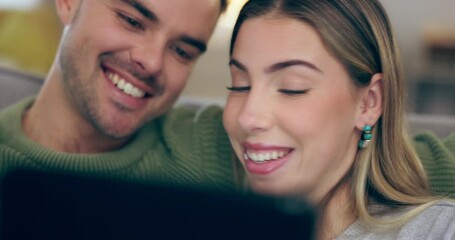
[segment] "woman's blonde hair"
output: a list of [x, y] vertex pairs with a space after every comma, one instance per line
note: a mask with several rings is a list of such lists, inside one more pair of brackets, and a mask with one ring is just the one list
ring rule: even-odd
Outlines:
[[[407, 221], [431, 204], [437, 198], [431, 197], [427, 180], [423, 167], [411, 144], [404, 117], [405, 105], [404, 83], [396, 40], [394, 36], [390, 22], [381, 4], [375, 0], [249, 0], [242, 9], [235, 25], [231, 41], [230, 52], [231, 56], [241, 26], [246, 20], [266, 15], [296, 19], [312, 26], [319, 34], [326, 48], [342, 63], [357, 87], [361, 88], [369, 85], [372, 77], [376, 73], [383, 73], [383, 98], [382, 102], [383, 112], [373, 131], [374, 138], [367, 148], [359, 150], [348, 179], [351, 183], [351, 207], [355, 214], [365, 223], [381, 227], [399, 226]], [[419, 207], [392, 221], [386, 222], [377, 220], [367, 209], [371, 201], [394, 208], [404, 206], [414, 205]]]

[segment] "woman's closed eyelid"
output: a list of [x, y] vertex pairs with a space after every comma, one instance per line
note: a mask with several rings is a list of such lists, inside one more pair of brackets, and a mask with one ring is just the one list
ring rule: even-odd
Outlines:
[[240, 74], [231, 73], [231, 86], [225, 88], [228, 90], [232, 92], [242, 92], [249, 91], [251, 88], [251, 83], [249, 79], [250, 78], [245, 77], [244, 75]]
[[288, 95], [301, 95], [305, 94], [310, 90], [308, 89], [297, 90], [285, 89], [279, 89], [278, 91], [281, 93]]
[[251, 86], [244, 86], [238, 87], [233, 86], [229, 87], [226, 87], [227, 90], [234, 92], [245, 92], [250, 90], [251, 88]]
[[[299, 95], [303, 95], [307, 93], [308, 93], [309, 89], [297, 90], [284, 89], [280, 89], [277, 91], [286, 95], [294, 96]], [[237, 87], [233, 86], [231, 87], [226, 87], [227, 90], [234, 92], [246, 92], [251, 90], [251, 86], [245, 86]]]
[[278, 88], [278, 92], [288, 95], [299, 95], [306, 94], [309, 90], [309, 85], [306, 81], [302, 81], [302, 79], [300, 78], [289, 78], [291, 79], [282, 80], [277, 82], [276, 88]]

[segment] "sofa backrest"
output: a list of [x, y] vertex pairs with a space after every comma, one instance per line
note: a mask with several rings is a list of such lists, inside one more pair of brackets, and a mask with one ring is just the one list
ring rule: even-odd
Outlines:
[[41, 87], [44, 81], [41, 77], [25, 73], [20, 71], [9, 69], [4, 67], [0, 67], [0, 111], [6, 107], [15, 103], [28, 96], [32, 95], [36, 95]]
[[430, 131], [436, 134], [440, 138], [444, 139], [444, 138], [449, 136], [450, 134], [455, 132], [455, 116], [451, 115], [445, 115], [414, 113], [407, 113], [407, 120], [409, 124], [411, 132], [414, 135], [421, 132]]

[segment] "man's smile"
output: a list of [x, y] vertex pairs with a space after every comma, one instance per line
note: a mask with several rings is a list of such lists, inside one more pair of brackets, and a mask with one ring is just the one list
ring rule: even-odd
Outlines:
[[114, 73], [108, 71], [107, 75], [108, 77], [117, 88], [121, 90], [125, 93], [133, 97], [138, 98], [144, 98], [146, 94], [145, 91], [142, 90], [135, 86], [129, 82], [126, 81], [118, 75]]
[[116, 105], [129, 110], [138, 110], [143, 108], [155, 95], [157, 90], [148, 85], [144, 82], [138, 79], [127, 72], [122, 71], [114, 68], [110, 66], [102, 65], [102, 69], [104, 74], [109, 91], [109, 97]]

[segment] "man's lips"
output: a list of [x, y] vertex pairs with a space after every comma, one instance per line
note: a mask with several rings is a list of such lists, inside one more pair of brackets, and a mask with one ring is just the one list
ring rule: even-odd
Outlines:
[[155, 94], [154, 90], [149, 86], [143, 82], [135, 78], [130, 76], [129, 74], [125, 74], [119, 71], [120, 70], [115, 70], [111, 68], [103, 66], [102, 68], [104, 72], [107, 77], [112, 83], [115, 86], [121, 91], [130, 96], [136, 98], [140, 99], [154, 96]]
[[152, 90], [152, 88], [143, 82], [133, 77], [129, 74], [124, 74], [119, 70], [107, 67], [102, 66], [102, 72], [104, 76], [106, 82], [108, 98], [117, 108], [123, 111], [136, 111], [143, 110], [155, 95], [155, 89]]

